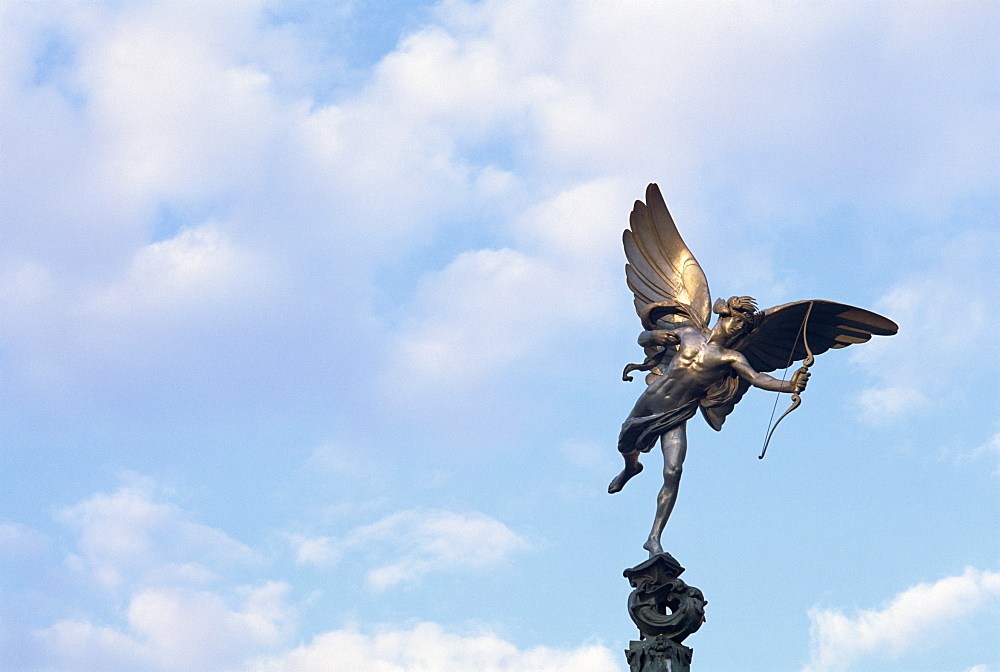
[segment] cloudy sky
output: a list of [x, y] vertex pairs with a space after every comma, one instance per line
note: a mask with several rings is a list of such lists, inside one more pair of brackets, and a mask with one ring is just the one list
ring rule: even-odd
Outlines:
[[751, 294], [764, 306], [824, 297], [880, 311], [900, 324], [900, 335], [820, 356], [801, 408], [781, 425], [763, 462], [757, 459], [775, 395], [752, 390], [719, 434], [694, 417], [680, 498], [663, 540], [710, 602], [705, 627], [689, 639], [698, 670], [1000, 672], [1000, 366], [996, 353], [1000, 252], [1000, 9], [995, 2], [624, 2], [521, 0], [374, 3], [285, 1], [148, 2], [6, 2], [0, 8], [0, 643], [7, 669], [23, 671], [357, 672], [620, 672], [633, 629], [621, 570], [639, 563], [658, 485], [659, 458], [615, 497], [605, 489], [620, 467], [615, 438], [643, 383], [620, 382], [622, 365], [642, 359], [620, 240], [632, 203], [655, 180], [717, 295]]

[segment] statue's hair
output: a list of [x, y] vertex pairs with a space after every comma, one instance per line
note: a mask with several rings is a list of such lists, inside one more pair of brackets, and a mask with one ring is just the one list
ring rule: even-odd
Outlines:
[[717, 299], [713, 307], [713, 312], [723, 316], [728, 316], [737, 314], [741, 317], [754, 314], [757, 310], [756, 302], [754, 298], [749, 296], [732, 296], [727, 300]]
[[753, 297], [745, 296], [732, 296], [727, 300], [717, 299], [713, 307], [713, 312], [721, 316], [733, 316], [738, 317], [746, 323], [748, 331], [754, 329], [759, 325], [762, 313], [758, 312], [756, 302]]

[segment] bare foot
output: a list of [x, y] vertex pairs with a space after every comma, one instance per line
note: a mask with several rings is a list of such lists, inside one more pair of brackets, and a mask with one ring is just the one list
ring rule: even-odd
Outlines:
[[649, 552], [651, 558], [656, 555], [663, 553], [662, 547], [659, 541], [651, 538], [643, 545], [643, 548]]
[[619, 475], [616, 476], [609, 485], [608, 490], [609, 494], [613, 494], [620, 491], [629, 480], [643, 470], [643, 465], [637, 462], [634, 468], [626, 466]]

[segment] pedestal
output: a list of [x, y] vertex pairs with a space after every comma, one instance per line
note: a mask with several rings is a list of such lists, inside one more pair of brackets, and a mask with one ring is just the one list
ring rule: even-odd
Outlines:
[[630, 672], [690, 672], [690, 666], [693, 652], [691, 648], [675, 642], [664, 636], [657, 636], [651, 639], [645, 639], [638, 641], [631, 641], [629, 648], [624, 652], [630, 667]]
[[640, 630], [641, 640], [631, 642], [625, 653], [631, 672], [689, 672], [693, 650], [680, 642], [699, 629], [705, 620], [704, 611], [707, 602], [699, 589], [688, 585], [677, 577], [685, 570], [669, 553], [661, 553], [638, 565], [622, 572], [634, 589], [627, 600], [630, 617]]

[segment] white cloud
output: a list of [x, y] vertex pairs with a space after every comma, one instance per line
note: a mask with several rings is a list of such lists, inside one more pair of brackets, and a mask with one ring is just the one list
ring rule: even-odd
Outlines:
[[241, 604], [233, 609], [218, 593], [175, 588], [140, 591], [132, 597], [128, 606], [125, 626], [121, 629], [96, 624], [89, 620], [63, 620], [32, 634], [47, 660], [65, 669], [82, 670], [157, 670], [205, 672], [232, 668], [260, 653], [273, 650], [282, 644], [290, 632], [293, 613], [285, 603], [288, 585], [272, 582], [258, 587], [247, 588]]
[[329, 670], [385, 672], [620, 672], [613, 653], [603, 646], [593, 645], [567, 650], [538, 647], [522, 650], [492, 634], [462, 635], [449, 632], [434, 623], [421, 623], [409, 629], [388, 629], [369, 635], [353, 630], [337, 630], [320, 635], [308, 644], [284, 654], [260, 661], [248, 667], [246, 672], [325, 672]]
[[[611, 273], [610, 258], [616, 258], [623, 226], [616, 185], [605, 181], [593, 181], [563, 191], [520, 214], [513, 229], [523, 252], [515, 249], [484, 249], [460, 253], [443, 271], [426, 274], [402, 321], [401, 363], [409, 381], [404, 392], [417, 397], [428, 387], [457, 386], [501, 370], [552, 343], [572, 324], [578, 338], [609, 312], [616, 277]], [[395, 370], [384, 382], [392, 393], [400, 393]]]
[[[873, 3], [803, 4], [779, 8], [767, 2], [677, 4], [638, 2], [583, 2], [558, 8], [535, 1], [447, 3], [437, 13], [448, 34], [437, 28], [420, 33], [393, 59], [418, 61], [416, 45], [436, 43], [432, 71], [408, 70], [414, 86], [436, 91], [434, 74], [445, 73], [470, 84], [470, 102], [483, 104], [469, 115], [479, 119], [524, 102], [523, 123], [514, 141], [530, 142], [530, 156], [545, 164], [547, 178], [560, 170], [635, 176], [685, 184], [685, 190], [705, 187], [705, 181], [690, 174], [725, 157], [736, 190], [751, 208], [763, 201], [781, 204], [782, 213], [795, 212], [802, 184], [823, 180], [822, 197], [851, 195], [862, 200], [909, 202], [917, 194], [923, 204], [944, 203], [969, 189], [989, 188], [997, 136], [981, 119], [991, 103], [975, 81], [983, 72], [959, 64], [988, 54], [990, 20], [986, 7], [928, 6], [920, 10]], [[463, 111], [453, 85], [450, 97], [435, 97], [436, 109]], [[853, 39], [862, 25], [868, 32], [871, 49], [859, 48]], [[489, 81], [495, 90], [490, 99], [481, 99], [478, 81]], [[892, 124], [871, 108], [893, 109]], [[971, 73], [967, 78], [951, 76], [954, 71]]]
[[[336, 72], [293, 24], [266, 20], [272, 8], [260, 3], [213, 3], [207, 7], [171, 2], [92, 8], [11, 12], [2, 44], [13, 53], [3, 84], [17, 104], [4, 126], [21, 164], [12, 172], [10, 221], [26, 223], [0, 240], [14, 257], [0, 273], [24, 297], [56, 294], [44, 321], [6, 310], [3, 329], [18, 334], [7, 346], [14, 362], [72, 388], [77, 379], [57, 375], [64, 361], [111, 341], [118, 366], [84, 367], [94, 390], [108, 371], [193, 358], [195, 345], [154, 350], [147, 340], [170, 337], [171, 319], [229, 340], [248, 331], [223, 319], [232, 303], [259, 297], [258, 273], [265, 248], [297, 272], [300, 283], [283, 286], [280, 304], [260, 319], [281, 327], [291, 311], [310, 311], [307, 324], [347, 315], [337, 326], [350, 332], [380, 309], [371, 302], [370, 276], [455, 222], [482, 230], [482, 212], [500, 213], [496, 245], [457, 251], [443, 270], [424, 274], [421, 291], [412, 305], [391, 308], [393, 318], [404, 314], [403, 365], [438, 384], [449, 364], [491, 352], [478, 363], [493, 371], [550, 346], [561, 325], [580, 312], [599, 320], [611, 278], [620, 283], [617, 239], [634, 186], [654, 178], [682, 194], [704, 189], [703, 171], [734, 155], [740, 172], [724, 180], [747, 191], [748, 209], [766, 202], [785, 214], [799, 206], [800, 183], [773, 177], [787, 171], [883, 193], [882, 184], [853, 182], [858, 159], [844, 154], [871, 147], [898, 192], [915, 189], [889, 168], [909, 164], [909, 150], [884, 151], [844, 101], [886, 89], [878, 77], [861, 87], [837, 67], [846, 25], [870, 25], [892, 47], [864, 57], [889, 60], [897, 91], [921, 91], [920, 65], [939, 58], [940, 25], [976, 30], [977, 21], [950, 6], [914, 13], [851, 2], [837, 9], [806, 4], [778, 13], [768, 2], [688, 7], [651, 3], [577, 3], [567, 8], [520, 1], [443, 4], [379, 63], [357, 89], [342, 89], [315, 74]], [[941, 202], [971, 185], [990, 184], [981, 108], [967, 101], [973, 87], [933, 108], [945, 131], [928, 143], [927, 108], [905, 97], [894, 109], [915, 111], [899, 127], [912, 128], [926, 166], [949, 151], [950, 181], [934, 197]], [[157, 208], [163, 205], [225, 211], [215, 224], [150, 247], [148, 237]], [[56, 80], [29, 85], [46, 33], [59, 37], [68, 54]], [[187, 282], [179, 281], [168, 259], [178, 255], [207, 264]], [[118, 331], [102, 322], [115, 309], [145, 323], [146, 329]], [[208, 357], [223, 371], [245, 365], [221, 346]], [[741, 157], [771, 147], [766, 166]], [[320, 308], [308, 298], [326, 292], [337, 297]], [[76, 109], [55, 84], [79, 93]], [[969, 164], [953, 153], [979, 152]], [[218, 310], [182, 310], [188, 302]], [[353, 265], [336, 275], [342, 257]], [[394, 321], [391, 348], [400, 346]], [[707, 217], [695, 207], [691, 222]]]
[[[260, 313], [269, 309], [282, 284], [271, 258], [235, 241], [220, 224], [210, 223], [182, 230], [172, 237], [137, 248], [124, 266], [99, 281], [85, 280], [35, 262], [21, 264], [0, 280], [0, 312], [8, 322], [0, 336], [9, 359], [10, 373], [16, 383], [36, 393], [41, 404], [95, 404], [105, 408], [123, 397], [155, 393], [159, 384], [173, 378], [197, 391], [211, 393], [221, 379], [205, 372], [237, 369], [232, 360], [238, 351], [259, 348], [258, 331], [245, 330], [241, 338], [232, 333], [233, 325], [258, 321]], [[239, 378], [225, 375], [227, 382]]]
[[562, 313], [558, 298], [567, 299], [560, 275], [544, 262], [510, 249], [463, 252], [445, 270], [424, 279], [412, 312], [421, 316], [420, 321], [404, 333], [401, 346], [404, 366], [422, 379], [454, 382], [456, 374], [481, 376], [496, 371], [534, 348], [545, 333], [551, 317], [546, 310], [551, 307]]
[[208, 643], [222, 632], [259, 645], [275, 645], [282, 639], [280, 624], [287, 616], [287, 608], [283, 602], [289, 586], [282, 583], [271, 582], [260, 587], [247, 590], [243, 612], [232, 612], [216, 594], [198, 593], [187, 594], [162, 590], [146, 591], [135, 596], [129, 607], [129, 624], [138, 632], [145, 636], [158, 648], [168, 650], [182, 650], [187, 645], [204, 649]]
[[195, 229], [184, 230], [173, 238], [148, 245], [137, 252], [123, 280], [103, 290], [86, 301], [84, 311], [95, 313], [99, 319], [119, 322], [159, 313], [171, 314], [179, 310], [225, 309], [241, 296], [251, 295], [255, 277], [259, 270], [260, 260], [237, 248], [215, 225], [208, 224]]
[[873, 424], [889, 424], [908, 414], [928, 404], [929, 400], [921, 390], [912, 387], [896, 386], [881, 388], [872, 388], [864, 390], [858, 395], [857, 400], [861, 406], [864, 419]]
[[33, 633], [33, 637], [46, 661], [56, 669], [73, 670], [79, 672], [112, 669], [124, 671], [141, 669], [151, 663], [149, 656], [142, 645], [134, 641], [127, 635], [112, 628], [97, 625], [85, 620], [64, 620]]
[[[618, 672], [611, 651], [595, 644], [566, 650], [539, 647], [523, 650], [491, 633], [458, 634], [431, 622], [407, 628], [386, 627], [369, 636], [352, 628], [331, 630], [296, 648], [288, 648], [296, 632], [298, 610], [287, 602], [292, 586], [280, 580], [233, 586], [231, 567], [252, 561], [256, 553], [217, 529], [192, 521], [191, 515], [175, 505], [154, 501], [149, 483], [138, 482], [110, 494], [98, 494], [62, 511], [57, 518], [78, 532], [76, 551], [69, 556], [73, 567], [84, 569], [75, 588], [83, 596], [91, 586], [120, 589], [110, 609], [79, 604], [47, 626], [21, 629], [18, 665], [26, 672], [57, 669], [96, 672], [112, 669], [124, 672], [307, 672], [311, 670], [385, 670], [421, 672], [476, 670], [499, 672]], [[389, 549], [400, 564], [375, 568], [368, 577], [376, 588], [416, 579], [430, 571], [494, 567], [525, 542], [496, 520], [480, 514], [459, 514], [443, 511], [403, 511], [348, 533], [339, 546], [348, 550]], [[45, 539], [25, 526], [0, 523], [0, 549], [35, 553], [48, 547]], [[324, 561], [322, 543], [309, 550], [307, 544], [300, 546], [306, 562]], [[209, 568], [230, 570], [210, 577]]]
[[293, 549], [296, 561], [301, 564], [308, 564], [328, 567], [337, 564], [343, 555], [343, 551], [341, 545], [336, 538], [325, 536], [312, 536], [290, 533], [287, 538]]
[[367, 582], [378, 591], [400, 583], [415, 582], [430, 573], [439, 571], [478, 570], [502, 564], [514, 552], [526, 546], [526, 541], [499, 521], [480, 513], [463, 514], [439, 510], [409, 510], [392, 514], [374, 523], [354, 529], [339, 539], [331, 537], [313, 537], [296, 534], [288, 535], [298, 562], [323, 566], [335, 564], [348, 552], [373, 551], [375, 559], [390, 555], [396, 560], [389, 564], [380, 564], [367, 573]]
[[460, 514], [446, 511], [415, 510], [396, 513], [370, 525], [354, 530], [346, 540], [346, 545], [381, 546], [395, 549], [397, 561], [371, 570], [366, 577], [374, 588], [381, 590], [402, 582], [414, 581], [431, 572], [461, 569], [481, 569], [502, 564], [511, 553], [527, 545], [525, 540], [498, 521], [483, 514]]
[[[919, 584], [897, 595], [882, 610], [861, 610], [851, 617], [838, 610], [817, 608], [810, 610], [811, 660], [802, 672], [831, 672], [848, 669], [860, 660], [889, 656], [897, 658], [919, 647], [943, 642], [950, 631], [959, 626], [963, 620], [991, 605], [1000, 606], [1000, 573], [967, 568], [962, 575], [944, 578], [934, 583]], [[926, 636], [929, 631], [934, 633], [933, 641]]]
[[5, 561], [17, 557], [26, 557], [39, 556], [48, 550], [50, 543], [47, 537], [37, 530], [16, 522], [0, 520], [0, 561]]
[[622, 230], [627, 226], [627, 208], [636, 195], [624, 190], [618, 180], [597, 179], [571, 185], [547, 199], [537, 203], [519, 216], [512, 225], [520, 246], [545, 256], [560, 266], [573, 268], [562, 281], [572, 285], [586, 286], [587, 282], [595, 282], [594, 274], [606, 273], [609, 262], [617, 265], [621, 258], [620, 250]]
[[[30, 647], [33, 664], [24, 659], [22, 669], [110, 670], [211, 672], [233, 668], [259, 655], [279, 651], [294, 630], [297, 611], [286, 601], [291, 586], [281, 581], [257, 581], [240, 585], [233, 577], [242, 569], [262, 566], [259, 554], [220, 530], [194, 521], [189, 513], [174, 504], [155, 501], [151, 484], [139, 482], [108, 494], [100, 493], [60, 512], [56, 518], [76, 532], [75, 547], [65, 556], [73, 581], [61, 581], [64, 575], [51, 569], [39, 577], [40, 584], [24, 588], [46, 597], [48, 625], [15, 626], [24, 647]], [[0, 539], [33, 539], [20, 526], [0, 525]], [[48, 584], [54, 575], [57, 579], [54, 587]]]
[[181, 3], [164, 2], [110, 12], [86, 34], [81, 47], [79, 81], [87, 92], [87, 112], [100, 143], [100, 177], [108, 187], [131, 199], [175, 197], [196, 198], [228, 191], [259, 176], [261, 157], [282, 115], [271, 90], [271, 82], [254, 51], [275, 36], [257, 25], [261, 6], [255, 2], [192, 7]]
[[[82, 621], [62, 621], [33, 635], [42, 648], [49, 669], [102, 672], [109, 669], [124, 671], [215, 672], [222, 669], [243, 672], [467, 672], [620, 672], [616, 653], [599, 644], [584, 645], [571, 650], [539, 646], [523, 650], [489, 632], [461, 634], [427, 622], [407, 628], [385, 627], [370, 635], [353, 628], [328, 631], [315, 637], [311, 642], [292, 649], [280, 649], [279, 645], [287, 639], [285, 609], [280, 605], [263, 610], [249, 603], [242, 610], [231, 610], [210, 592], [190, 595], [160, 593], [139, 595], [128, 610], [128, 633]], [[260, 592], [281, 592], [281, 587], [264, 586]]]
[[78, 552], [69, 556], [68, 561], [71, 568], [84, 574], [106, 589], [131, 591], [137, 586], [164, 585], [201, 585], [216, 578], [215, 570], [259, 561], [259, 557], [253, 550], [217, 529], [191, 520], [189, 515], [174, 504], [155, 502], [150, 491], [133, 485], [109, 494], [98, 494], [59, 513], [59, 520], [76, 531]]
[[49, 270], [35, 262], [27, 261], [9, 269], [5, 276], [0, 279], [0, 302], [8, 305], [8, 310], [25, 311], [38, 308], [40, 304], [50, 299], [53, 288], [52, 279]]

